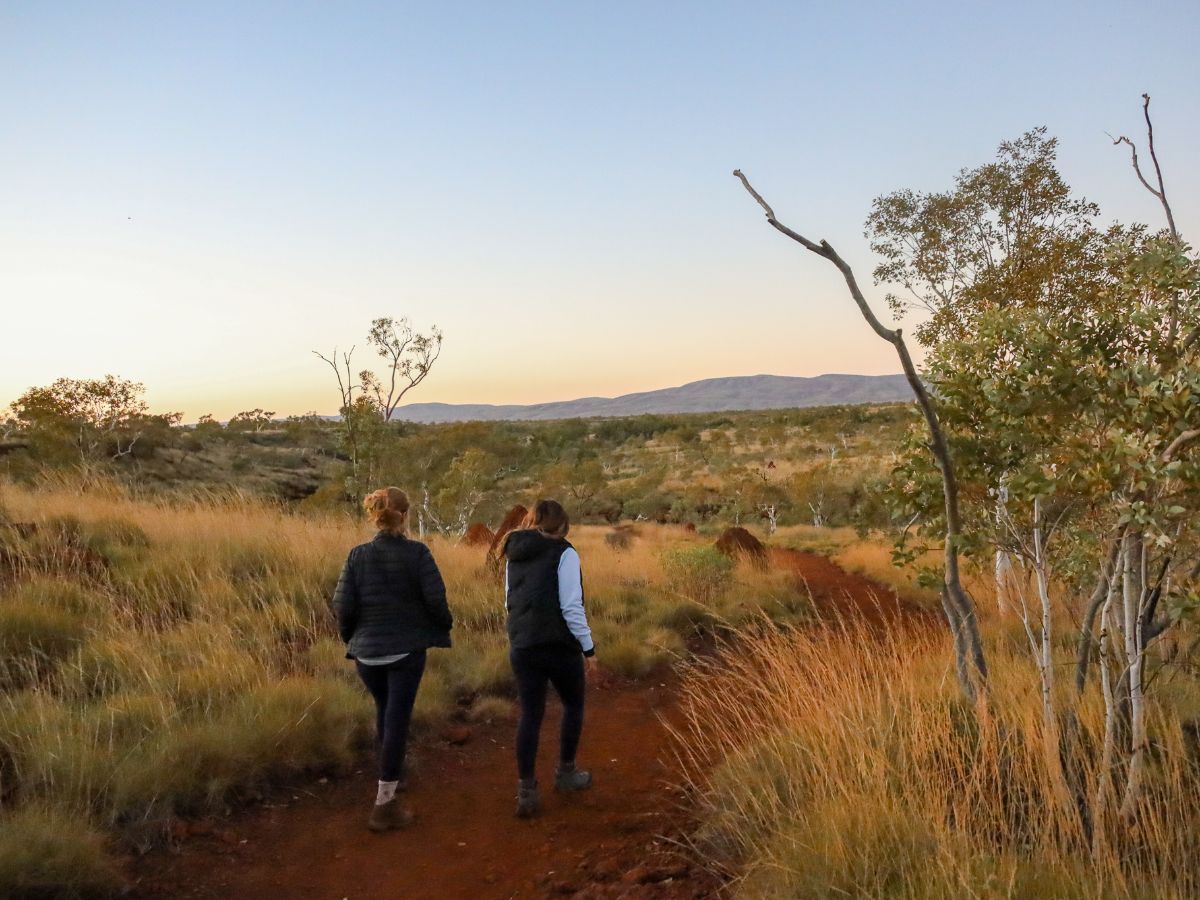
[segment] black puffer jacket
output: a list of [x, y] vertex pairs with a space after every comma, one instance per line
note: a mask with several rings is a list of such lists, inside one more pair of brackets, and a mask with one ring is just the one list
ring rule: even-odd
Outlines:
[[381, 531], [371, 542], [357, 546], [351, 550], [335, 591], [333, 605], [342, 639], [348, 643], [348, 657], [374, 658], [418, 651], [430, 647], [451, 647], [450, 634], [453, 621], [447, 602], [444, 582], [430, 550], [424, 543]]

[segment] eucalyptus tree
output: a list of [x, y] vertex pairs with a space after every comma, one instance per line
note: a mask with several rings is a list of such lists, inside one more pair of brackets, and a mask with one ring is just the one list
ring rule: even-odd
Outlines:
[[[1095, 209], [1057, 190], [1055, 205], [1065, 215], [1080, 215], [1066, 231], [1044, 232], [1041, 253], [1005, 272], [1011, 253], [966, 286], [944, 274], [962, 267], [946, 260], [980, 259], [980, 228], [952, 231], [969, 249], [894, 257], [880, 275], [925, 287], [942, 305], [930, 304], [926, 368], [959, 475], [965, 553], [1009, 552], [1023, 562], [1022, 576], [1014, 579], [1014, 603], [1039, 673], [1047, 764], [1065, 796], [1075, 795], [1096, 840], [1102, 840], [1113, 799], [1113, 772], [1124, 773], [1118, 804], [1125, 821], [1137, 816], [1148, 743], [1145, 693], [1151, 646], [1195, 605], [1197, 527], [1200, 426], [1200, 357], [1193, 335], [1200, 333], [1200, 264], [1173, 227], [1151, 236], [1142, 228], [1094, 227]], [[1096, 648], [1107, 722], [1094, 789], [1084, 798], [1078, 778], [1070, 785], [1059, 759], [1078, 765], [1073, 744], [1060, 735], [1061, 691], [1055, 690], [1056, 608], [1078, 622], [1075, 697], [1083, 692]], [[916, 441], [895, 474], [900, 513], [921, 524], [907, 535], [941, 532], [934, 474]], [[904, 247], [931, 247], [938, 243], [926, 233]], [[1066, 187], [1061, 178], [1040, 168], [1043, 183]], [[958, 284], [957, 293], [930, 287], [936, 279]], [[1027, 277], [1030, 265], [1043, 272], [1037, 279]], [[1074, 708], [1066, 713], [1073, 734]]]
[[[912, 431], [894, 475], [895, 518], [907, 522], [897, 554], [918, 556], [928, 538], [943, 545], [943, 605], [955, 639], [960, 682], [970, 696], [987, 675], [974, 607], [958, 576], [959, 556], [1011, 555], [1022, 561], [1013, 599], [1038, 673], [1047, 770], [1059, 801], [1078, 805], [1095, 841], [1104, 841], [1115, 805], [1126, 823], [1137, 816], [1147, 769], [1148, 728], [1146, 693], [1154, 643], [1199, 604], [1200, 457], [1200, 263], [1176, 231], [1150, 133], [1155, 185], [1142, 174], [1132, 142], [1135, 170], [1167, 212], [1168, 230], [1152, 236], [1144, 227], [1100, 226], [1097, 206], [1073, 195], [1055, 166], [1055, 141], [1039, 128], [1001, 146], [996, 162], [960, 173], [951, 189], [941, 193], [897, 192], [876, 201], [866, 227], [872, 246], [883, 257], [875, 278], [893, 287], [887, 302], [901, 317], [918, 309], [924, 317], [915, 329], [927, 352], [920, 377], [901, 331], [881, 324], [844, 259], [825, 241], [815, 242], [778, 221], [770, 205], [739, 175], [775, 229], [837, 266], [869, 327], [895, 347], [918, 402], [924, 424]], [[1063, 691], [1056, 681], [1061, 622], [1080, 621], [1074, 699], [1085, 689], [1094, 644], [1098, 645], [1106, 724], [1098, 758], [1080, 762], [1084, 750], [1061, 735]], [[1090, 797], [1079, 773], [1092, 772]]]
[[52, 459], [60, 449], [71, 448], [82, 466], [103, 458], [117, 459], [131, 455], [139, 441], [151, 430], [166, 430], [180, 422], [180, 413], [151, 414], [145, 398], [145, 385], [110, 374], [98, 379], [59, 378], [50, 385], [30, 388], [11, 404], [14, 428], [29, 437], [39, 457], [46, 460]]
[[328, 356], [317, 351], [312, 352], [332, 369], [338, 387], [340, 420], [344, 445], [350, 468], [346, 492], [352, 496], [360, 495], [375, 482], [387, 428], [403, 398], [427, 378], [441, 353], [444, 334], [434, 325], [428, 334], [417, 332], [406, 318], [381, 317], [372, 321], [366, 344], [386, 363], [381, 373], [367, 367], [355, 374], [353, 370], [353, 357], [356, 347], [339, 352], [337, 348]]
[[[901, 190], [876, 199], [866, 223], [872, 249], [883, 259], [874, 272], [876, 283], [889, 285], [888, 303], [898, 316], [919, 315], [915, 336], [935, 357], [945, 343], [972, 339], [985, 317], [1026, 310], [1057, 313], [1064, 308], [1086, 309], [1098, 292], [1115, 282], [1121, 262], [1108, 254], [1114, 242], [1126, 236], [1126, 228], [1100, 228], [1098, 205], [1074, 195], [1056, 166], [1057, 140], [1040, 127], [1001, 144], [993, 162], [960, 172], [948, 190], [929, 192]], [[1021, 572], [1014, 571], [1013, 561], [1026, 558], [1004, 510], [1008, 474], [1001, 466], [989, 487], [994, 505], [988, 510], [1004, 539], [993, 542], [996, 595], [1001, 612], [1018, 606]], [[1001, 367], [1006, 363], [1001, 352], [993, 362]]]

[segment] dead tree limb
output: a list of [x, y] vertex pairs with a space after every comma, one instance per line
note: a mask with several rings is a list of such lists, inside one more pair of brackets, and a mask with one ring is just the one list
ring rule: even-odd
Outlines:
[[[1125, 144], [1130, 148], [1132, 165], [1139, 181], [1160, 203], [1164, 211], [1170, 233], [1176, 245], [1180, 245], [1180, 238], [1169, 202], [1166, 195], [1162, 171], [1156, 155], [1152, 122], [1149, 111], [1150, 95], [1143, 93], [1143, 112], [1147, 130], [1147, 141], [1151, 159], [1154, 165], [1157, 188], [1153, 186], [1143, 173], [1140, 166], [1136, 146], [1132, 140], [1123, 134], [1113, 140], [1114, 145]], [[1178, 316], [1178, 293], [1172, 299], [1168, 333], [1171, 344], [1175, 342]], [[1187, 351], [1200, 335], [1200, 328], [1185, 337], [1182, 350]]]
[[884, 326], [875, 315], [859, 286], [851, 268], [826, 240], [814, 242], [778, 221], [772, 208], [753, 187], [741, 170], [734, 170], [734, 174], [764, 211], [770, 225], [808, 250], [829, 261], [838, 268], [859, 311], [875, 333], [895, 348], [906, 377], [924, 417], [930, 434], [930, 447], [942, 477], [945, 506], [945, 519], [943, 608], [955, 642], [957, 671], [961, 688], [971, 701], [977, 698], [980, 687], [987, 688], [987, 666], [974, 602], [961, 583], [958, 553], [961, 531], [957, 481], [951, 453], [932, 400], [917, 371], [900, 329], [890, 329]]
[[1150, 95], [1143, 93], [1143, 111], [1147, 129], [1148, 147], [1154, 167], [1157, 184], [1157, 189], [1148, 181], [1141, 170], [1134, 142], [1123, 134], [1114, 140], [1114, 145], [1125, 144], [1129, 146], [1131, 151], [1131, 161], [1137, 177], [1145, 188], [1158, 199], [1164, 210], [1172, 237], [1178, 242], [1179, 238], [1172, 211], [1166, 196], [1165, 187], [1161, 168], [1157, 159], [1151, 118], [1149, 113]]

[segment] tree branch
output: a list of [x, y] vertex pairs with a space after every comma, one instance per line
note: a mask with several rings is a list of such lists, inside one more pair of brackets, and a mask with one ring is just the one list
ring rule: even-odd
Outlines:
[[1165, 464], [1170, 462], [1178, 451], [1194, 440], [1200, 437], [1200, 429], [1191, 429], [1180, 434], [1172, 441], [1164, 451], [1161, 457], [1162, 462]]
[[1132, 140], [1123, 135], [1113, 139], [1114, 145], [1124, 144], [1130, 147], [1132, 165], [1139, 180], [1150, 193], [1158, 199], [1164, 210], [1172, 236], [1178, 243], [1179, 237], [1172, 211], [1166, 196], [1163, 176], [1154, 145], [1153, 127], [1149, 111], [1150, 95], [1143, 93], [1143, 111], [1147, 129], [1149, 150], [1154, 167], [1158, 186], [1157, 190], [1147, 179], [1140, 168], [1136, 146]]
[[957, 482], [951, 453], [931, 398], [919, 376], [900, 329], [889, 329], [878, 320], [862, 292], [850, 266], [826, 240], [814, 242], [778, 221], [772, 208], [753, 187], [739, 168], [733, 173], [765, 212], [769, 224], [781, 233], [834, 264], [842, 274], [851, 295], [864, 318], [877, 335], [893, 345], [899, 357], [904, 373], [921, 409], [931, 436], [931, 449], [942, 475], [945, 505], [946, 531], [944, 550], [944, 606], [950, 628], [955, 639], [960, 684], [969, 698], [976, 699], [976, 685], [968, 670], [964, 657], [968, 657], [980, 684], [986, 687], [987, 667], [974, 603], [962, 585], [959, 569], [958, 548], [961, 532]]

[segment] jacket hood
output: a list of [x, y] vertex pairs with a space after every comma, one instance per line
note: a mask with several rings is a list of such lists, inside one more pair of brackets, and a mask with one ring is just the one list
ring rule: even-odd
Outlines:
[[508, 560], [518, 562], [531, 559], [546, 551], [549, 546], [560, 544], [565, 539], [547, 537], [537, 530], [527, 529], [510, 532], [506, 539], [504, 553]]

